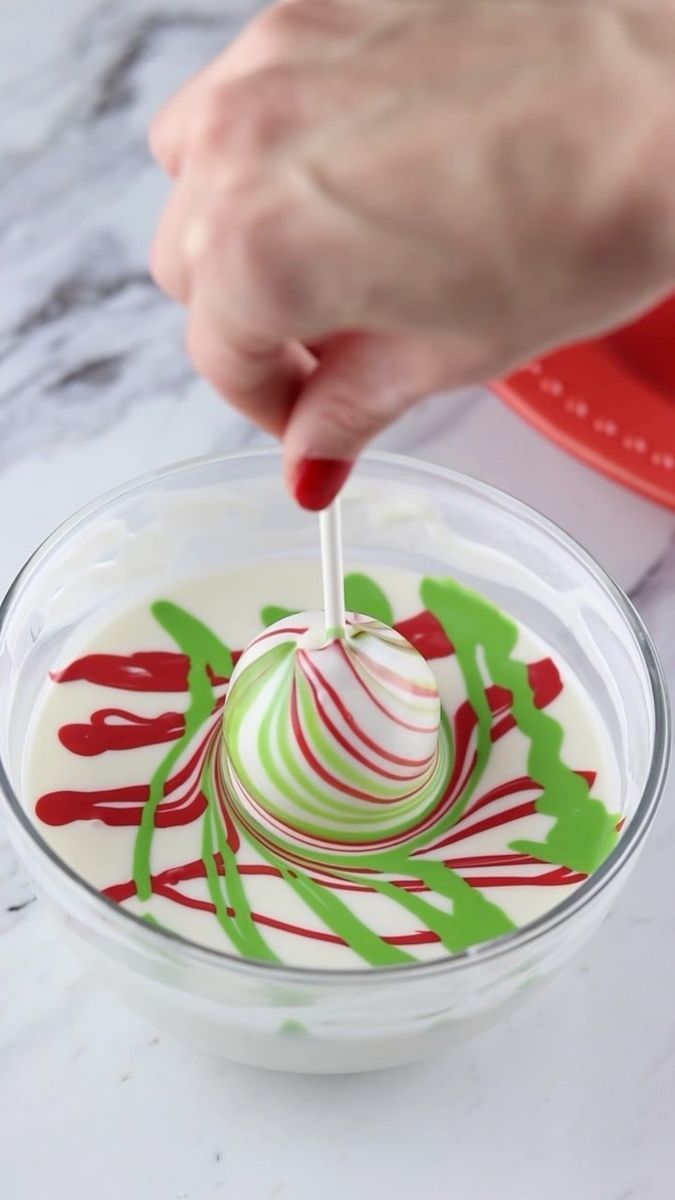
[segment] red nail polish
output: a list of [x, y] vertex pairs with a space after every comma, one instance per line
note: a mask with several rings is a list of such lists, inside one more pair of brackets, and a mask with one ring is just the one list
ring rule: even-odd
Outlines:
[[352, 462], [343, 460], [320, 458], [305, 458], [300, 463], [295, 476], [294, 491], [296, 500], [301, 507], [314, 511], [318, 511], [328, 506], [343, 486], [353, 466]]

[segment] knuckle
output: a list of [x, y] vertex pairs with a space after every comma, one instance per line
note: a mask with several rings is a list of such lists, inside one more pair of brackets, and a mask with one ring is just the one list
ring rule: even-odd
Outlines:
[[297, 221], [282, 188], [258, 178], [253, 184], [239, 185], [234, 196], [229, 197], [224, 253], [227, 261], [227, 270], [237, 291], [238, 301], [248, 310], [246, 316], [266, 324], [272, 333], [282, 333], [302, 317], [308, 302], [304, 273], [298, 270], [299, 256], [295, 248]]
[[198, 113], [193, 121], [190, 133], [190, 146], [191, 156], [201, 159], [210, 159], [220, 156], [222, 152], [239, 134], [241, 123], [241, 111], [245, 106], [240, 96], [242, 90], [240, 81], [233, 81], [213, 88], [208, 97], [204, 100]]
[[283, 215], [278, 211], [268, 208], [245, 215], [239, 233], [239, 252], [242, 264], [242, 273], [264, 316], [276, 324], [293, 306], [293, 291], [295, 268], [283, 230]]
[[343, 0], [321, 0], [321, 4], [315, 0], [286, 0], [281, 4], [274, 5], [261, 14], [256, 21], [262, 35], [269, 40], [269, 44], [279, 48], [288, 46], [292, 49], [296, 48], [301, 39], [311, 39], [317, 34], [321, 35], [347, 32], [351, 30], [359, 19], [359, 12], [344, 4]]
[[318, 5], [315, 0], [293, 0], [288, 5], [287, 18], [294, 23], [297, 33], [302, 28], [311, 35], [317, 33], [321, 36], [339, 42], [366, 28], [370, 19], [368, 9], [359, 5], [344, 4], [344, 0], [324, 0]]
[[244, 122], [243, 132], [248, 142], [253, 144], [256, 148], [274, 145], [293, 130], [296, 120], [296, 108], [295, 104], [297, 71], [281, 64], [262, 68], [246, 80], [247, 98], [240, 103], [240, 109]]
[[310, 255], [302, 252], [307, 243], [307, 223], [305, 210], [279, 173], [248, 164], [233, 178], [228, 177], [203, 203], [198, 217], [187, 230], [185, 252], [195, 286], [203, 282], [226, 298], [228, 305], [234, 305], [242, 319], [253, 328], [261, 328], [275, 337], [303, 336], [308, 318], [316, 307], [317, 280]]
[[184, 300], [186, 291], [184, 274], [179, 257], [167, 248], [164, 238], [160, 235], [155, 237], [150, 250], [148, 263], [150, 276], [159, 289], [172, 298], [180, 301]]
[[316, 6], [315, 2], [310, 3], [306, 0], [286, 0], [285, 3], [274, 5], [266, 9], [256, 18], [255, 23], [256, 32], [261, 39], [267, 41], [271, 48], [281, 48], [292, 38], [306, 27], [309, 21], [313, 21], [313, 10]]
[[217, 343], [214, 338], [205, 335], [203, 326], [194, 320], [190, 320], [187, 327], [185, 339], [185, 346], [188, 357], [199, 374], [217, 387], [222, 387], [222, 364], [220, 351]]
[[214, 89], [194, 125], [191, 140], [192, 153], [199, 158], [213, 159], [222, 155], [224, 151], [244, 154], [274, 146], [293, 130], [294, 124], [294, 73], [286, 66], [263, 67], [246, 76], [223, 83]]
[[193, 119], [190, 131], [189, 142], [191, 157], [208, 158], [219, 152], [228, 133], [228, 123], [231, 118], [231, 112], [221, 104], [221, 98], [222, 88], [217, 88], [203, 104]]

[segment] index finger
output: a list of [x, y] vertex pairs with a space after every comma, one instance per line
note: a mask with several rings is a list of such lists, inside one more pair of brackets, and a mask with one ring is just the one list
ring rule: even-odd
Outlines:
[[231, 328], [216, 317], [210, 298], [201, 288], [191, 298], [187, 335], [187, 351], [199, 374], [206, 378], [224, 399], [259, 427], [277, 437], [281, 437], [296, 399], [316, 365], [316, 359], [300, 343], [276, 341]]

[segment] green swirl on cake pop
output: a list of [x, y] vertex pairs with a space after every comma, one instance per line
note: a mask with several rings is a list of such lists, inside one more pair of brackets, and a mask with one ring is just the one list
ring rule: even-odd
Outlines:
[[412, 831], [438, 797], [447, 776], [450, 751], [445, 730], [441, 737], [441, 714], [438, 687], [427, 662], [398, 632], [376, 620], [355, 614], [347, 616], [346, 636], [324, 640], [324, 613], [307, 613], [282, 618], [254, 640], [239, 660], [232, 677], [224, 716], [225, 752], [230, 781], [237, 799], [247, 810], [280, 832], [306, 840], [366, 847], [404, 831]]

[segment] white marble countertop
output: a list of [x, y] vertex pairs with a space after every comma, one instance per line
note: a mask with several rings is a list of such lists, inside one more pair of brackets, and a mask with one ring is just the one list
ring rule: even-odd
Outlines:
[[[198, 1057], [157, 1032], [92, 983], [39, 906], [0, 829], [0, 1181], [7, 1200], [206, 1200], [212, 1197], [401, 1197], [410, 1189], [425, 1198], [597, 1200], [662, 1200], [671, 1194], [675, 1162], [671, 1117], [675, 1100], [675, 813], [671, 788], [649, 845], [618, 906], [595, 939], [554, 984], [511, 1020], [439, 1061], [383, 1075], [319, 1078], [273, 1076]], [[144, 132], [150, 114], [175, 85], [227, 41], [253, 4], [212, 0], [61, 0], [6, 0], [0, 15], [0, 106], [4, 114], [0, 161], [0, 588], [2, 592], [29, 553], [57, 522], [96, 494], [135, 475], [182, 457], [240, 447], [257, 437], [194, 377], [181, 348], [181, 314], [153, 290], [144, 268], [150, 232], [166, 187], [145, 151]], [[657, 641], [671, 688], [675, 686], [675, 516], [617, 488], [543, 441], [483, 390], [433, 398], [382, 439], [385, 445], [470, 471], [532, 502], [583, 542], [630, 592]]]

